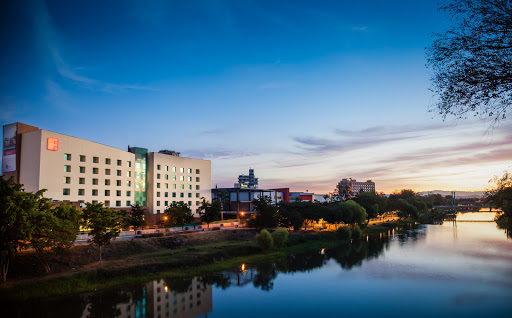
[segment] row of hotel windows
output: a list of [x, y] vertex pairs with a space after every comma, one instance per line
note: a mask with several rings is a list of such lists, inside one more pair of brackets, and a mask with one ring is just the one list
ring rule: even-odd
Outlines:
[[[66, 177], [66, 175], [63, 179], [64, 184], [71, 184], [71, 177]], [[92, 185], [98, 185], [98, 180], [97, 178], [93, 178], [92, 181]], [[79, 184], [85, 184], [86, 182], [85, 178], [79, 178]], [[111, 184], [110, 179], [105, 179], [104, 182], [106, 186], [109, 186]], [[121, 186], [122, 182], [121, 180], [116, 180], [116, 186]], [[131, 181], [127, 179], [126, 184], [129, 187], [131, 187]]]
[[[171, 179], [175, 181], [177, 180], [177, 176], [172, 174]], [[178, 176], [180, 177], [179, 180], [181, 181], [185, 181], [185, 176]], [[187, 176], [187, 181], [192, 182], [193, 180], [193, 179], [190, 175], [188, 178]], [[169, 180], [169, 175], [167, 174], [165, 174], [164, 177], [165, 180]], [[161, 179], [161, 174], [157, 174], [156, 180], [157, 179]], [[197, 177], [195, 178], [196, 182], [200, 182], [200, 177]]]
[[[71, 172], [71, 166], [69, 165], [64, 165], [64, 172]], [[86, 173], [86, 167], [80, 166], [79, 168], [79, 172], [82, 173]], [[93, 174], [99, 174], [99, 168], [92, 168], [93, 170]], [[110, 175], [111, 173], [111, 169], [105, 169], [105, 175]], [[121, 170], [117, 170], [116, 175], [118, 176], [122, 176], [122, 172]], [[131, 177], [131, 171], [126, 171], [126, 175], [127, 177]]]
[[[169, 166], [165, 165], [164, 167], [164, 171], [169, 171]], [[187, 173], [191, 174], [193, 170], [194, 169], [188, 168], [187, 171]], [[176, 172], [177, 170], [177, 168], [176, 167], [172, 167], [171, 170], [172, 172]], [[184, 173], [184, 168], [179, 168], [179, 172], [182, 173]], [[161, 170], [161, 165], [159, 164], [157, 164], [157, 170]], [[196, 174], [200, 174], [200, 169], [195, 169]]]
[[[64, 154], [64, 160], [69, 161], [73, 160], [72, 159], [72, 155], [70, 154]], [[84, 155], [79, 155], [79, 162], [86, 162], [86, 156]], [[99, 157], [93, 157], [92, 163], [99, 163]], [[105, 164], [111, 164], [111, 159], [109, 158], [105, 158]], [[122, 160], [117, 160], [117, 166], [122, 166]], [[127, 161], [126, 164], [127, 167], [131, 167], [131, 161]]]
[[[173, 197], [177, 197], [178, 193], [176, 192], [171, 192], [171, 196]], [[179, 193], [179, 197], [183, 198], [185, 197], [185, 193], [181, 192]], [[164, 192], [164, 197], [169, 197], [169, 192]], [[187, 197], [190, 198], [192, 198], [192, 193], [187, 193]], [[160, 197], [161, 192], [157, 192], [156, 195], [156, 197]], [[200, 197], [200, 194], [198, 193], [196, 193], [195, 197], [198, 198]]]
[[[70, 195], [71, 193], [71, 189], [67, 188], [63, 188], [63, 195]], [[78, 195], [80, 196], [84, 196], [85, 194], [85, 189], [78, 189]], [[92, 196], [98, 196], [98, 190], [96, 189], [92, 189]], [[109, 190], [104, 190], [104, 195], [106, 196], [110, 196], [111, 191]], [[122, 191], [120, 190], [116, 190], [116, 196], [122, 196]], [[130, 197], [131, 195], [131, 191], [126, 191], [126, 196]]]
[[[187, 189], [192, 190], [193, 188], [193, 186], [191, 185], [187, 185]], [[177, 184], [172, 184], [172, 189], [177, 189]], [[180, 189], [185, 189], [185, 185], [184, 184], [180, 184]], [[164, 184], [165, 188], [166, 189], [170, 188], [169, 187], [169, 184], [167, 183]], [[196, 185], [195, 188], [196, 190], [200, 190], [200, 185]], [[156, 188], [161, 188], [161, 184], [159, 183], [158, 182]]]
[[[171, 204], [175, 204], [177, 201], [157, 201], [156, 203], [157, 206], [161, 206], [161, 202], [165, 203], [164, 204], [164, 206], [169, 206], [169, 202], [171, 202]], [[196, 206], [202, 205], [200, 201], [196, 201]], [[187, 205], [192, 206], [192, 201], [188, 201]], [[184, 203], [183, 202], [185, 201], [178, 201]]]

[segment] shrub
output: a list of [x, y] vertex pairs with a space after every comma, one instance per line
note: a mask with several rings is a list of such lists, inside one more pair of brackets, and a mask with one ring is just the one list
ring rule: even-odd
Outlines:
[[359, 226], [355, 226], [352, 230], [352, 238], [355, 240], [359, 240], [362, 236], [362, 231]]
[[288, 240], [289, 232], [285, 229], [278, 229], [272, 233], [272, 237], [274, 242], [274, 246], [277, 248], [280, 248], [284, 246]]
[[351, 232], [349, 228], [345, 226], [338, 228], [337, 232], [337, 237], [342, 240], [350, 240], [351, 236]]
[[267, 230], [263, 229], [260, 233], [256, 235], [256, 241], [259, 246], [263, 251], [267, 251], [271, 249], [272, 249], [274, 241], [272, 236]]

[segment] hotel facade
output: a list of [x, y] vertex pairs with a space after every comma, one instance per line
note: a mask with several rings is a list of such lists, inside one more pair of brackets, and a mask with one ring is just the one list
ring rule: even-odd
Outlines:
[[30, 192], [46, 189], [44, 196], [56, 201], [86, 203], [104, 203], [106, 207], [127, 208], [135, 204], [146, 207], [149, 214], [162, 214], [167, 206], [175, 202], [181, 201], [188, 204], [195, 216], [202, 197], [211, 200], [211, 161], [181, 157], [179, 153], [172, 151], [148, 152], [147, 148], [131, 147], [126, 151], [94, 142], [18, 123], [3, 126], [2, 175], [6, 178], [13, 177], [17, 183], [23, 184], [25, 191]]

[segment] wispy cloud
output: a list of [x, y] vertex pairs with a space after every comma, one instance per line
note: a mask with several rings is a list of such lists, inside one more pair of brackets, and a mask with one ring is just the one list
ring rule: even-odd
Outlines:
[[61, 87], [60, 92], [56, 95], [57, 82], [62, 81], [68, 81], [69, 83], [82, 88], [94, 91], [100, 91], [110, 93], [121, 92], [131, 90], [157, 90], [154, 88], [142, 85], [122, 83], [112, 83], [96, 79], [79, 74], [78, 70], [83, 68], [73, 66], [67, 62], [62, 53], [62, 46], [57, 32], [52, 22], [46, 3], [43, 1], [35, 1], [32, 10], [34, 22], [36, 26], [37, 34], [44, 50], [48, 51], [42, 54], [50, 59], [59, 77], [46, 82], [46, 86], [49, 90], [47, 95], [55, 97], [50, 99], [56, 102], [59, 95], [64, 96], [64, 92]]
[[369, 30], [367, 26], [352, 26], [351, 29], [353, 31], [355, 31], [368, 32]]

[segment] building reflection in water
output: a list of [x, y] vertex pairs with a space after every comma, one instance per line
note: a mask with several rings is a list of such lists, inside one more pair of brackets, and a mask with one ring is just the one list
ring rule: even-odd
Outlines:
[[200, 316], [212, 312], [212, 285], [200, 282], [198, 278], [190, 278], [192, 279], [163, 280], [155, 280], [139, 286], [125, 290], [113, 292], [95, 293], [90, 296], [81, 318], [106, 317], [133, 318], [143, 318], [147, 317], [164, 318], [168, 317], [185, 318]]

